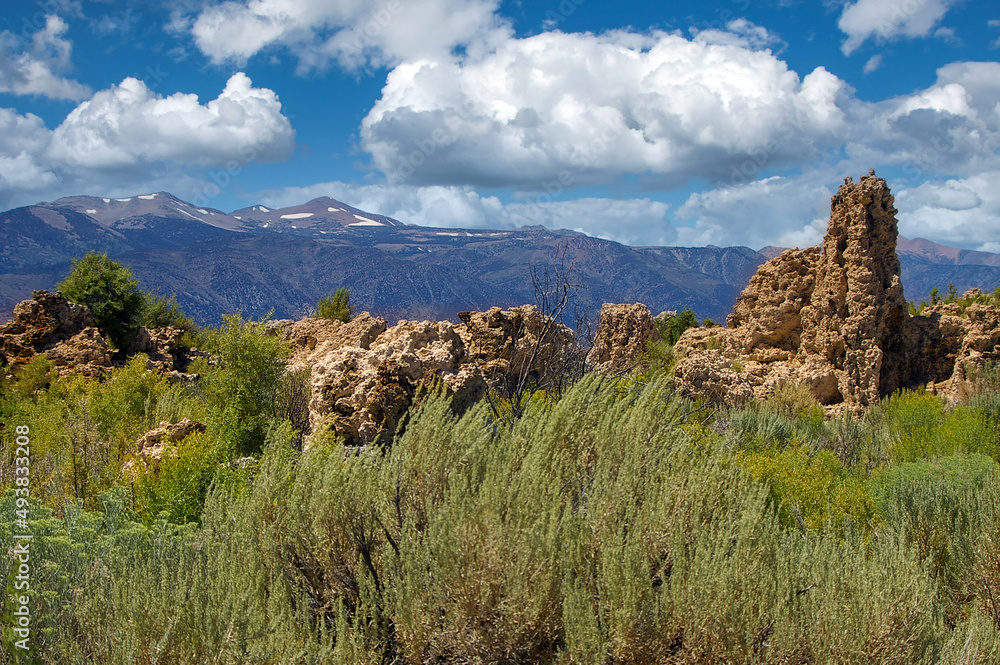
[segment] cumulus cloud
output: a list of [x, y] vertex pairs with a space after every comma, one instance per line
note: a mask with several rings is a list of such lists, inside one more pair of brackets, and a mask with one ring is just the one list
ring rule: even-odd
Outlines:
[[929, 88], [874, 104], [854, 104], [855, 121], [845, 151], [859, 161], [874, 166], [890, 164], [901, 166], [909, 180], [919, 180], [942, 173], [965, 175], [1000, 168], [1000, 62], [958, 62], [938, 69], [936, 83]]
[[294, 147], [294, 132], [288, 119], [282, 115], [277, 95], [269, 89], [254, 88], [250, 79], [242, 72], [231, 77], [219, 97], [202, 105], [196, 95], [179, 93], [165, 97], [156, 94], [141, 81], [128, 77], [120, 84], [98, 93], [72, 111], [61, 125], [54, 130], [46, 156], [53, 161], [71, 166], [109, 171], [119, 171], [140, 165], [168, 161], [183, 162], [205, 166], [225, 164], [229, 161], [273, 161], [288, 158]]
[[669, 188], [695, 177], [725, 182], [745, 157], [763, 152], [770, 167], [815, 157], [817, 151], [836, 142], [845, 122], [840, 100], [848, 91], [844, 82], [820, 67], [802, 79], [769, 51], [749, 48], [738, 35], [729, 41], [702, 32], [692, 40], [660, 32], [648, 35], [619, 31], [600, 35], [551, 32], [524, 39], [508, 39], [490, 52], [458, 59], [405, 62], [390, 73], [381, 97], [361, 124], [362, 145], [391, 180], [419, 184], [466, 184], [495, 187], [547, 188], [555, 183], [565, 187], [612, 181], [624, 174], [648, 174]]
[[995, 252], [1000, 251], [1000, 190], [996, 187], [1000, 179], [1000, 171], [981, 173], [967, 178], [929, 181], [912, 188], [902, 190], [896, 194], [896, 206], [899, 211], [900, 233], [909, 238], [921, 237], [950, 245]]
[[930, 34], [949, 10], [962, 0], [900, 0], [896, 2], [888, 2], [884, 0], [858, 0], [854, 3], [847, 5], [839, 18], [838, 27], [847, 36], [841, 47], [845, 55], [850, 55], [870, 39], [885, 41], [896, 38], [909, 38], [924, 37]]
[[820, 243], [827, 226], [832, 193], [823, 174], [815, 173], [808, 176], [793, 178], [776, 176], [744, 184], [695, 193], [676, 211], [676, 215], [685, 225], [678, 225], [678, 242], [683, 245], [699, 246], [711, 244], [720, 246], [743, 245], [758, 249], [767, 245], [804, 247]]
[[90, 93], [89, 87], [60, 75], [71, 68], [72, 43], [63, 38], [69, 26], [58, 16], [48, 15], [44, 24], [32, 37], [29, 45], [8, 31], [0, 32], [0, 92], [7, 92], [19, 95], [38, 95], [57, 99], [78, 100], [87, 97]]
[[111, 193], [134, 187], [152, 190], [169, 188], [176, 192], [195, 191], [197, 169], [218, 166], [235, 169], [251, 162], [285, 159], [294, 149], [294, 132], [273, 90], [254, 88], [249, 78], [241, 73], [233, 75], [218, 98], [201, 105], [195, 95], [176, 94], [168, 97], [158, 96], [141, 82], [130, 78], [107, 90], [100, 91], [74, 109], [58, 127], [50, 130], [37, 115], [22, 115], [10, 109], [0, 109], [0, 202], [6, 206], [32, 204], [44, 196], [51, 198], [94, 190]]
[[327, 0], [231, 0], [206, 8], [196, 15], [174, 22], [179, 28], [190, 31], [199, 49], [216, 63], [241, 62], [270, 47], [285, 47], [298, 58], [301, 71], [324, 68], [334, 61], [347, 69], [356, 69], [367, 64], [392, 66], [407, 59], [446, 56], [456, 47], [475, 44], [477, 48], [489, 45], [492, 39], [509, 35], [509, 28], [495, 16], [499, 0], [345, 0], [334, 2]]

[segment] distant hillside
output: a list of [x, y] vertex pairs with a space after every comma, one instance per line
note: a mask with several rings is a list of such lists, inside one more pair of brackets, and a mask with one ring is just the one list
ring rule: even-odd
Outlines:
[[96, 248], [129, 265], [147, 288], [165, 294], [176, 293], [180, 305], [201, 323], [218, 323], [221, 314], [241, 310], [249, 316], [291, 317], [306, 314], [321, 297], [344, 285], [352, 291], [352, 303], [387, 318], [455, 318], [458, 312], [535, 302], [530, 267], [542, 269], [567, 259], [579, 284], [578, 305], [595, 313], [603, 302], [644, 302], [655, 311], [692, 307], [700, 316], [723, 320], [760, 258], [749, 248], [634, 248], [573, 232], [530, 227], [509, 231], [447, 229], [413, 226], [324, 197], [283, 210], [254, 206], [230, 213], [196, 207], [164, 192], [121, 199], [74, 197], [0, 213], [0, 310], [6, 314], [35, 288], [50, 288], [70, 270], [70, 260]]
[[[32, 289], [51, 288], [69, 272], [71, 259], [95, 248], [130, 266], [147, 289], [177, 297], [181, 307], [201, 323], [218, 323], [222, 314], [240, 310], [248, 316], [300, 317], [308, 312], [320, 298], [342, 285], [351, 289], [352, 303], [392, 321], [401, 318], [454, 319], [459, 311], [512, 306], [536, 301], [530, 270], [570, 261], [579, 285], [578, 306], [596, 313], [603, 302], [643, 302], [655, 312], [691, 307], [699, 317], [724, 321], [740, 292], [761, 263], [782, 249], [770, 247], [759, 252], [743, 247], [632, 247], [570, 231], [530, 227], [513, 230], [471, 230], [414, 226], [325, 197], [281, 210], [257, 205], [230, 213], [195, 206], [165, 192], [122, 198], [72, 197], [0, 213], [0, 319], [7, 319], [14, 304], [29, 297]], [[972, 285], [989, 290], [1000, 284], [1000, 255], [954, 249], [922, 240], [900, 240], [902, 277], [908, 299], [921, 300], [935, 286], [944, 291], [952, 281], [961, 292]]]

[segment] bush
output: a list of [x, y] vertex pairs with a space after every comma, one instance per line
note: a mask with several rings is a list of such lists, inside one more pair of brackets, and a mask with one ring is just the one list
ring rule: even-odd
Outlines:
[[144, 302], [140, 323], [148, 329], [170, 326], [181, 329], [187, 333], [193, 334], [197, 331], [197, 327], [193, 320], [182, 312], [177, 304], [175, 294], [168, 298], [147, 292], [143, 294]]
[[350, 321], [353, 314], [354, 306], [349, 304], [349, 290], [344, 287], [339, 287], [333, 295], [329, 295], [321, 299], [317, 305], [317, 316], [332, 321], [341, 321], [345, 323]]
[[145, 303], [145, 299], [130, 269], [108, 258], [107, 254], [90, 251], [81, 259], [74, 259], [72, 272], [56, 287], [69, 300], [88, 307], [93, 315], [97, 327], [115, 348], [124, 348], [137, 332]]
[[204, 381], [212, 411], [210, 418], [235, 456], [260, 455], [269, 424], [277, 415], [284, 389], [285, 360], [291, 352], [287, 342], [266, 333], [264, 322], [245, 321], [238, 311], [235, 315], [223, 316], [224, 325], [208, 338], [211, 349], [219, 358], [219, 368], [205, 376]]
[[865, 414], [865, 424], [869, 432], [868, 463], [873, 466], [886, 463], [900, 463], [962, 453], [981, 453], [997, 459], [998, 452], [997, 433], [986, 414], [979, 409], [961, 405], [947, 411], [943, 399], [922, 391], [905, 391], [888, 397]]
[[690, 309], [685, 309], [677, 315], [672, 317], [660, 318], [655, 319], [657, 327], [661, 340], [672, 346], [677, 342], [681, 335], [686, 329], [691, 328], [698, 327], [698, 322], [694, 312]]

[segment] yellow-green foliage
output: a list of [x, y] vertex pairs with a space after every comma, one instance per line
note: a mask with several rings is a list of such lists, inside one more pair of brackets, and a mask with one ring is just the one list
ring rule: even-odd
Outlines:
[[[660, 382], [636, 393], [584, 379], [552, 406], [532, 410], [510, 426], [497, 427], [484, 404], [457, 419], [441, 394], [427, 396], [404, 434], [387, 450], [346, 451], [334, 441], [317, 441], [301, 456], [289, 448], [290, 428], [272, 435], [253, 481], [219, 485], [207, 501], [201, 528], [136, 524], [121, 501], [108, 501], [106, 515], [72, 513], [64, 526], [51, 525], [38, 550], [61, 575], [38, 581], [42, 594], [74, 598], [73, 604], [44, 605], [40, 654], [44, 663], [248, 662], [545, 662], [932, 663], [951, 636], [944, 624], [936, 583], [914, 553], [893, 536], [864, 538], [854, 531], [801, 533], [781, 526], [764, 487], [732, 463], [712, 432], [682, 421], [689, 409]], [[981, 622], [969, 627], [987, 643], [993, 637]]]
[[[76, 377], [60, 378], [48, 370], [44, 356], [38, 356], [22, 370], [3, 402], [3, 420], [13, 426], [29, 426], [31, 445], [32, 490], [34, 496], [58, 510], [66, 500], [81, 501], [89, 510], [98, 507], [98, 495], [122, 480], [121, 467], [135, 451], [135, 442], [141, 434], [157, 426], [161, 420], [176, 421], [183, 417], [198, 417], [203, 409], [185, 387], [169, 385], [161, 374], [146, 371], [146, 357], [141, 354], [110, 374], [103, 382]], [[12, 486], [12, 473], [0, 473], [0, 489]], [[0, 455], [0, 470], [6, 471], [12, 462], [8, 454]]]
[[870, 433], [868, 449], [869, 464], [900, 463], [962, 453], [979, 453], [996, 458], [998, 453], [998, 431], [981, 410], [960, 405], [948, 411], [941, 398], [924, 392], [910, 391], [895, 394], [867, 412], [866, 424]]
[[194, 522], [199, 520], [208, 490], [217, 473], [220, 464], [226, 461], [225, 449], [209, 436], [201, 433], [194, 433], [175, 445], [170, 445], [156, 468], [139, 462], [132, 478], [127, 479], [134, 496], [135, 510], [147, 524], [163, 512], [168, 520], [174, 523]]
[[750, 472], [753, 477], [767, 482], [775, 504], [779, 506], [782, 523], [786, 526], [802, 525], [806, 528], [820, 529], [826, 526], [829, 518], [840, 524], [847, 516], [864, 527], [874, 515], [873, 503], [862, 479], [845, 472], [836, 456], [826, 449], [811, 455], [806, 445], [791, 445], [780, 452], [750, 452], [741, 454], [738, 458], [740, 464]]
[[[244, 320], [239, 312], [231, 316], [224, 316], [224, 325], [209, 336], [209, 347], [219, 358], [217, 371], [207, 372], [202, 382], [211, 409], [209, 417], [236, 456], [260, 453], [269, 425], [277, 414], [280, 396], [283, 388], [284, 361], [290, 353], [290, 346], [278, 337], [266, 334], [264, 321]], [[209, 370], [206, 365], [200, 369]]]

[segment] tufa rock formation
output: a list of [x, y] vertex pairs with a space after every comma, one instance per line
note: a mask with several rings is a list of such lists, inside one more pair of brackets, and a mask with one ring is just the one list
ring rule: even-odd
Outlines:
[[117, 352], [112, 351], [96, 327], [91, 313], [85, 306], [72, 303], [60, 293], [40, 290], [33, 292], [32, 299], [23, 301], [14, 308], [12, 320], [0, 327], [0, 362], [4, 361], [9, 365], [22, 365], [28, 363], [35, 355], [44, 354], [53, 362], [62, 377], [76, 372], [88, 377], [99, 377], [138, 353], [146, 353], [149, 359], [148, 367], [168, 374], [172, 381], [192, 379], [192, 375], [184, 374], [193, 357], [206, 355], [181, 345], [182, 330], [168, 327], [151, 330], [141, 328], [125, 350]]
[[457, 326], [449, 322], [403, 321], [389, 328], [384, 320], [363, 312], [348, 323], [312, 318], [296, 321], [277, 321], [269, 326], [270, 332], [292, 342], [293, 351], [288, 370], [308, 372], [310, 424], [314, 430], [328, 426], [350, 446], [389, 442], [412, 406], [432, 383], [440, 381], [452, 401], [453, 410], [458, 414], [480, 399], [489, 387], [504, 396], [506, 378], [515, 375], [539, 387], [555, 380], [575, 348], [573, 333], [530, 305], [504, 310], [495, 307], [487, 312], [465, 312], [460, 315], [463, 323]]
[[388, 443], [421, 389], [435, 378], [443, 380], [456, 411], [461, 411], [482, 396], [485, 386], [482, 376], [468, 361], [464, 344], [450, 322], [402, 321], [364, 346], [362, 342], [338, 346], [327, 344], [312, 359], [310, 384], [311, 390], [310, 417], [313, 427], [325, 422], [349, 444]]
[[162, 421], [159, 427], [144, 434], [137, 439], [136, 444], [137, 457], [129, 460], [123, 467], [123, 472], [127, 474], [133, 473], [138, 465], [146, 466], [156, 472], [165, 454], [171, 454], [176, 455], [176, 445], [195, 432], [205, 432], [207, 428], [204, 424], [186, 418], [175, 424]]
[[88, 376], [97, 376], [111, 369], [111, 352], [95, 326], [93, 317], [86, 307], [68, 301], [61, 293], [39, 290], [33, 292], [31, 300], [23, 301], [14, 307], [12, 320], [0, 327], [0, 351], [7, 364], [20, 365], [28, 363], [35, 355], [45, 353], [56, 366], [62, 376], [75, 370]]
[[626, 372], [631, 370], [639, 359], [646, 351], [649, 343], [659, 341], [659, 335], [655, 322], [649, 309], [645, 305], [638, 303], [632, 305], [605, 303], [602, 307], [598, 326], [593, 345], [586, 359], [587, 364], [600, 372]]
[[971, 305], [960, 315], [939, 305], [918, 317], [910, 317], [899, 278], [900, 266], [896, 253], [897, 229], [893, 199], [884, 180], [871, 173], [855, 184], [848, 178], [832, 200], [830, 222], [822, 247], [788, 250], [764, 264], [753, 277], [728, 318], [726, 329], [694, 329], [686, 331], [678, 342], [678, 351], [685, 353], [676, 370], [677, 385], [684, 393], [726, 403], [739, 403], [753, 397], [762, 398], [783, 382], [803, 383], [822, 404], [858, 411], [900, 388], [921, 385], [951, 390], [969, 362], [977, 364], [996, 358], [1000, 319], [995, 308], [985, 305]]
[[576, 349], [575, 335], [572, 330], [540, 312], [534, 305], [524, 305], [503, 310], [496, 306], [485, 312], [461, 312], [457, 315], [463, 324], [456, 329], [468, 351], [468, 358], [481, 372], [490, 388], [506, 398], [518, 393], [524, 386], [532, 386], [551, 391], [559, 388], [569, 365], [573, 362]]

